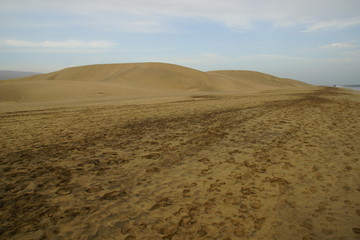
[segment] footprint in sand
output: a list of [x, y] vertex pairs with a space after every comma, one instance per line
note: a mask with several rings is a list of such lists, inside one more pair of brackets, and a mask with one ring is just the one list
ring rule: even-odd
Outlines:
[[196, 221], [190, 216], [186, 216], [182, 217], [178, 224], [178, 226], [186, 228], [190, 228], [192, 225], [196, 223]]
[[92, 186], [88, 188], [85, 190], [87, 193], [95, 193], [100, 191], [104, 189], [103, 188], [99, 186]]
[[255, 200], [255, 201], [251, 203], [251, 207], [254, 209], [256, 209], [256, 210], [261, 208], [262, 206], [262, 204], [260, 200]]
[[237, 237], [241, 237], [241, 238], [246, 236], [245, 227], [244, 225], [240, 224], [237, 226], [236, 227], [234, 231], [234, 233]]
[[184, 189], [183, 192], [183, 197], [190, 197], [191, 193], [190, 195], [190, 189]]
[[128, 236], [123, 240], [134, 240], [137, 238], [134, 236]]
[[241, 189], [241, 193], [244, 195], [251, 195], [256, 194], [255, 190], [253, 188], [247, 187], [242, 187]]
[[146, 172], [149, 173], [155, 173], [160, 172], [160, 168], [156, 167], [153, 167], [146, 169]]
[[202, 170], [201, 171], [200, 175], [206, 175], [210, 174], [209, 170], [211, 169], [204, 169]]
[[197, 233], [199, 236], [200, 237], [204, 237], [208, 234], [206, 230], [206, 227], [205, 226], [201, 226], [199, 230], [198, 229]]
[[57, 190], [56, 193], [56, 194], [61, 195], [67, 195], [71, 194], [72, 191], [71, 188], [61, 188]]
[[333, 196], [329, 198], [331, 199], [329, 200], [334, 201], [338, 201], [340, 197], [338, 196]]
[[127, 195], [128, 194], [124, 191], [123, 190], [119, 191], [114, 191], [106, 193], [99, 199], [101, 200], [116, 200], [123, 197]]
[[308, 219], [305, 219], [301, 225], [299, 225], [311, 231], [313, 228], [313, 224], [311, 219], [307, 218]]
[[111, 165], [117, 165], [124, 164], [129, 162], [129, 160], [121, 159], [113, 159], [106, 162], [108, 163], [106, 164]]
[[249, 210], [248, 206], [245, 204], [240, 204], [238, 210], [240, 213], [247, 213]]
[[323, 228], [321, 231], [326, 235], [332, 235], [334, 232], [332, 229], [328, 228]]
[[197, 161], [204, 163], [205, 163], [205, 164], [210, 162], [211, 161], [207, 158], [202, 158]]
[[161, 199], [150, 208], [151, 211], [157, 209], [161, 207], [164, 207], [172, 205], [172, 201], [167, 197]]

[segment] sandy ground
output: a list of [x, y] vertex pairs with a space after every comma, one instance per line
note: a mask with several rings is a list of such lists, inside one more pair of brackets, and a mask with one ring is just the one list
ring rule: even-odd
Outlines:
[[0, 116], [0, 159], [1, 163], [0, 208], [0, 239], [228, 239], [360, 239], [360, 106], [360, 96], [344, 90], [323, 88], [314, 90], [231, 96], [199, 96], [165, 103], [117, 105], [107, 103], [103, 104], [34, 110], [1, 111]]

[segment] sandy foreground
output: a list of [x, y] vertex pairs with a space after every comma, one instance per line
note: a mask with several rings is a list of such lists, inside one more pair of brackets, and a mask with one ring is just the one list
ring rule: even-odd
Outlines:
[[312, 90], [282, 91], [243, 95], [202, 95], [163, 103], [131, 104], [104, 103], [93, 105], [59, 107], [53, 108], [12, 110], [8, 107], [0, 112], [0, 182], [0, 239], [229, 239], [360, 239], [360, 95], [346, 90], [327, 88]]

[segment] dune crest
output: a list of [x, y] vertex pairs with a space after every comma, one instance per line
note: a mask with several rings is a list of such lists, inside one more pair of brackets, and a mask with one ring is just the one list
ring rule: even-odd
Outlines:
[[153, 95], [179, 93], [214, 92], [212, 93], [241, 92], [256, 92], [275, 89], [289, 89], [309, 87], [310, 85], [294, 80], [280, 78], [259, 72], [245, 71], [217, 71], [205, 72], [177, 65], [164, 63], [127, 63], [123, 64], [109, 64], [91, 65], [67, 68], [59, 71], [12, 80], [0, 82], [0, 101], [34, 102], [41, 101], [53, 101], [76, 100], [112, 97], [148, 96]]

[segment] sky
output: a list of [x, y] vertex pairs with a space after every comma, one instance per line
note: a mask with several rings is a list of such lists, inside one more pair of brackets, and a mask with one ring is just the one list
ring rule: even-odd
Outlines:
[[287, 78], [291, 78], [318, 85], [360, 84], [360, 0], [355, 0], [127, 0], [0, 0], [0, 70], [47, 72], [59, 70], [67, 67], [92, 64], [146, 62], [164, 62], [176, 64], [204, 71], [219, 70], [253, 70]]

